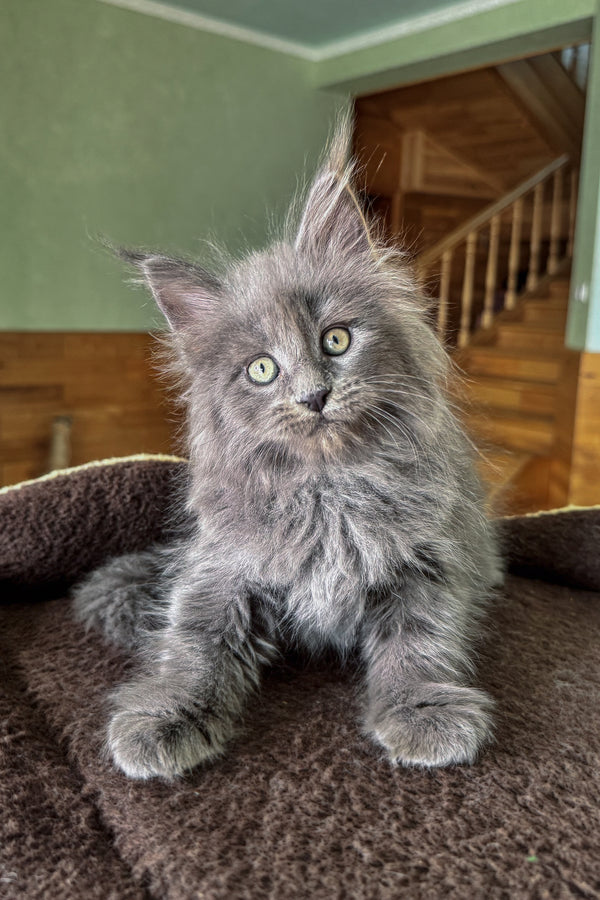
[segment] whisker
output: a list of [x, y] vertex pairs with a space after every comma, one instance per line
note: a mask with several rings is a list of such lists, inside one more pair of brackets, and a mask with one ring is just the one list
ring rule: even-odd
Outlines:
[[384, 429], [399, 452], [400, 452], [400, 448], [397, 442], [393, 436], [390, 430], [379, 418], [372, 410], [364, 410], [363, 414], [372, 419], [376, 424]]
[[425, 379], [422, 375], [418, 376], [403, 372], [398, 372], [394, 373], [375, 373], [372, 375], [362, 376], [361, 381], [368, 381], [374, 379], [391, 379], [396, 381], [415, 380], [420, 381], [422, 384]]
[[416, 462], [418, 471], [420, 468], [420, 455], [417, 447], [409, 431], [403, 427], [402, 423], [392, 417], [379, 408], [376, 408], [369, 411], [383, 428], [387, 431], [396, 447], [399, 449], [397, 442], [394, 438], [389, 429], [384, 423], [384, 421], [388, 422], [399, 430], [404, 437], [411, 448], [414, 461]]
[[[368, 377], [363, 380], [370, 386], [374, 385], [381, 386], [382, 392], [394, 392], [418, 399], [432, 401], [431, 395], [424, 394], [420, 392], [415, 392], [408, 390], [403, 390], [397, 387], [393, 388], [388, 386], [389, 382], [385, 380], [378, 381]], [[453, 410], [460, 414], [464, 412], [464, 404], [453, 400], [446, 396], [445, 399], [445, 404]]]
[[404, 408], [391, 400], [387, 399], [385, 402], [387, 406], [391, 407], [406, 415], [409, 415], [416, 420], [418, 424], [422, 426], [432, 439], [436, 439], [438, 435], [433, 429], [431, 425], [418, 415], [416, 411]]
[[419, 453], [416, 445], [409, 431], [405, 428], [401, 422], [377, 407], [377, 412], [378, 414], [397, 428], [405, 435], [408, 442], [412, 448], [414, 457], [417, 462], [419, 462]]

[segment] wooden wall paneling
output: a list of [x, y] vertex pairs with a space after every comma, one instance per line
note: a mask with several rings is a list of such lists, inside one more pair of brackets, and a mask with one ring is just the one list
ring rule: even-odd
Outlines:
[[600, 354], [566, 351], [558, 391], [556, 442], [549, 489], [551, 505], [557, 507], [565, 505], [600, 505]]
[[582, 353], [579, 372], [577, 401], [573, 441], [573, 449], [571, 467], [569, 502], [576, 505], [600, 505], [600, 353]]
[[364, 114], [357, 116], [354, 137], [354, 149], [359, 165], [359, 183], [364, 182], [370, 194], [380, 194], [391, 198], [399, 188], [402, 159], [402, 132], [388, 119], [378, 116]]
[[172, 452], [177, 450], [180, 413], [170, 402], [163, 377], [156, 372], [156, 358], [159, 344], [155, 336], [139, 333], [2, 333], [0, 337], [0, 484], [7, 484], [38, 476], [47, 469], [53, 418], [66, 415], [72, 418], [71, 444], [73, 465], [100, 458], [143, 452]]
[[570, 485], [576, 410], [581, 354], [575, 351], [564, 350], [560, 373], [555, 390], [555, 443], [553, 451], [548, 490], [548, 504], [550, 508], [559, 508], [570, 503]]
[[565, 152], [575, 158], [580, 151], [581, 134], [564, 114], [560, 98], [556, 97], [540, 76], [529, 60], [518, 60], [498, 66], [497, 71], [515, 97], [519, 99], [529, 116], [533, 118], [552, 149], [558, 154]]
[[503, 192], [502, 184], [492, 177], [487, 176], [468, 163], [462, 160], [428, 135], [423, 135], [420, 150], [422, 157], [420, 176], [420, 184], [414, 189], [435, 194], [447, 194], [453, 196], [475, 197], [485, 199], [490, 202], [500, 197]]
[[414, 251], [418, 253], [432, 246], [470, 218], [478, 213], [488, 205], [488, 200], [472, 197], [445, 196], [416, 192], [407, 192], [404, 196], [404, 227], [407, 239], [413, 246]]
[[387, 233], [393, 236], [400, 235], [402, 231], [405, 207], [404, 202], [404, 193], [399, 187], [392, 196], [389, 211], [389, 220], [387, 223]]
[[363, 112], [389, 119], [404, 131], [421, 130], [462, 161], [469, 164], [487, 178], [494, 178], [503, 191], [508, 190], [551, 161], [556, 154], [529, 120], [521, 104], [512, 96], [494, 69], [489, 68], [406, 87], [359, 99], [357, 109], [359, 119]]
[[564, 120], [566, 126], [570, 125], [576, 134], [583, 134], [585, 115], [585, 94], [552, 53], [531, 58], [529, 62], [547, 88], [549, 92], [558, 102], [560, 109], [560, 113]]
[[551, 458], [544, 456], [537, 456], [529, 459], [515, 478], [507, 487], [505, 496], [506, 502], [505, 514], [516, 515], [544, 509], [549, 509], [553, 507], [553, 503], [549, 501], [549, 487], [551, 475], [552, 463]]
[[419, 130], [405, 131], [403, 138], [403, 149], [400, 182], [401, 188], [404, 193], [420, 191], [424, 180], [424, 151], [425, 135]]

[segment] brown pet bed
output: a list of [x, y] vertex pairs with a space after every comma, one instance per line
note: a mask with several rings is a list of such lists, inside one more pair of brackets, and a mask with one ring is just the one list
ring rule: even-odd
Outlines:
[[165, 534], [168, 505], [185, 472], [185, 462], [153, 457], [112, 461], [79, 468], [0, 492], [0, 704], [3, 710], [0, 749], [0, 898], [116, 898], [253, 898], [408, 898], [600, 898], [600, 509], [569, 510], [502, 521], [511, 572], [494, 604], [480, 666], [481, 682], [498, 700], [496, 742], [474, 766], [442, 770], [392, 769], [360, 731], [359, 680], [352, 668], [292, 659], [272, 670], [248, 712], [246, 728], [224, 759], [173, 784], [128, 781], [101, 756], [106, 693], [127, 674], [127, 660], [72, 622], [66, 592], [72, 582], [109, 555], [141, 547]]

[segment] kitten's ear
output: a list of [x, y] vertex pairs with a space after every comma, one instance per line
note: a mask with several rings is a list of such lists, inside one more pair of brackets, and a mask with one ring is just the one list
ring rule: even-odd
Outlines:
[[327, 255], [333, 252], [349, 255], [373, 252], [373, 244], [365, 218], [352, 184], [353, 166], [348, 160], [352, 123], [350, 116], [345, 116], [337, 127], [330, 145], [326, 163], [317, 175], [309, 191], [300, 222], [295, 244], [297, 251]]
[[218, 279], [198, 265], [184, 260], [123, 249], [118, 249], [118, 255], [140, 271], [151, 291], [157, 304], [165, 316], [172, 330], [176, 331], [184, 328], [198, 319], [198, 315], [218, 301], [222, 293], [222, 285]]

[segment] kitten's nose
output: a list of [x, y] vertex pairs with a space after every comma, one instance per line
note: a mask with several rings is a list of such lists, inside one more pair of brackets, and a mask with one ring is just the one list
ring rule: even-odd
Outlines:
[[310, 411], [321, 413], [325, 405], [326, 399], [331, 390], [323, 388], [300, 397], [298, 402], [306, 404]]

